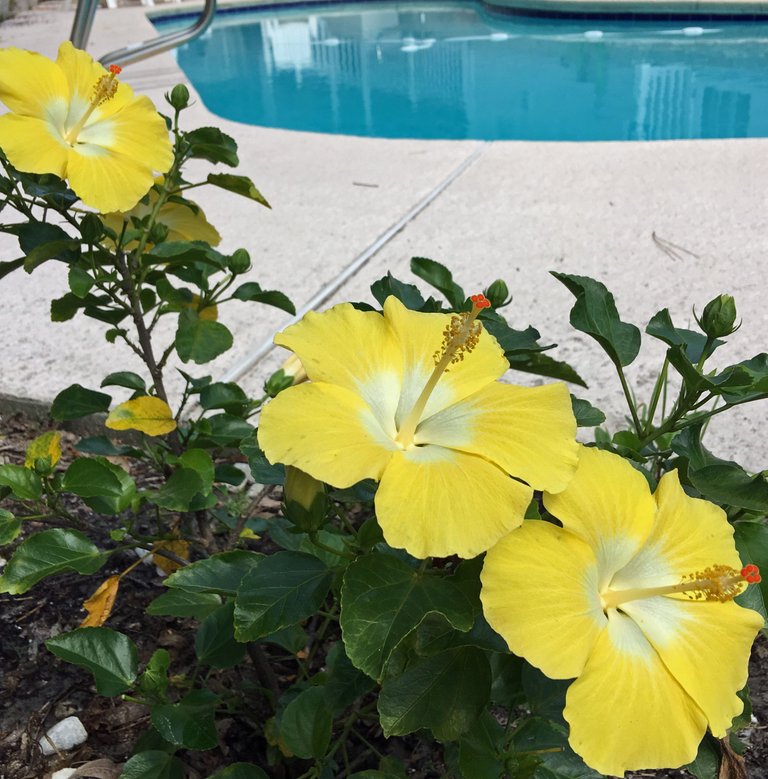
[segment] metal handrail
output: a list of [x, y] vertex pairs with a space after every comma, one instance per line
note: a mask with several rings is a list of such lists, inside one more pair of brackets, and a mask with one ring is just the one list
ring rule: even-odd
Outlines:
[[[216, 10], [217, 0], [206, 0], [201, 15], [194, 24], [186, 28], [159, 36], [153, 39], [121, 48], [105, 55], [98, 60], [103, 64], [108, 65], [113, 64], [122, 66], [139, 61], [169, 50], [200, 36], [212, 23]], [[89, 37], [99, 0], [78, 0], [70, 40], [76, 48], [85, 49]]]

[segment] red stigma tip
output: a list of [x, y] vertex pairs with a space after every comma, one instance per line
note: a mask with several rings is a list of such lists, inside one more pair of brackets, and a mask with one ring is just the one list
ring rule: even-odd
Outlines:
[[109, 67], [109, 72], [113, 74], [114, 75], [119, 75], [123, 68], [115, 64], [111, 64]]
[[754, 564], [747, 564], [741, 571], [741, 575], [748, 583], [753, 584], [761, 582], [761, 577], [758, 566]]
[[477, 309], [490, 308], [492, 303], [482, 294], [471, 295], [470, 299], [474, 305]]

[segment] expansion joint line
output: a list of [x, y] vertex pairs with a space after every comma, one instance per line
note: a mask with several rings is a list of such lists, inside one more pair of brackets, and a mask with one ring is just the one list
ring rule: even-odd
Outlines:
[[[408, 225], [427, 208], [483, 154], [491, 144], [490, 140], [479, 143], [475, 150], [455, 168], [435, 187], [413, 206], [359, 254], [330, 281], [322, 287], [300, 308], [292, 319], [281, 327], [281, 329], [300, 320], [309, 311], [317, 308], [327, 301], [348, 281], [352, 278]], [[272, 335], [227, 371], [220, 381], [226, 382], [238, 381], [268, 355], [275, 348]]]

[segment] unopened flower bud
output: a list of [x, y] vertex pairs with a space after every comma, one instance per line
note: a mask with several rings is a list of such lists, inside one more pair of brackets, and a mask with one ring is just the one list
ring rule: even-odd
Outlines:
[[733, 333], [739, 327], [734, 325], [737, 314], [734, 298], [730, 295], [722, 294], [710, 301], [704, 308], [699, 324], [705, 334], [711, 338], [718, 338], [727, 336]]
[[169, 95], [166, 95], [166, 98], [172, 107], [178, 111], [185, 109], [188, 106], [190, 94], [188, 88], [182, 84], [177, 84], [171, 91]]
[[249, 254], [245, 249], [241, 248], [235, 251], [228, 260], [228, 267], [231, 272], [235, 274], [241, 274], [247, 272], [251, 266], [251, 259]]
[[308, 379], [307, 374], [300, 360], [295, 354], [291, 354], [283, 363], [279, 369], [270, 376], [265, 383], [265, 392], [271, 397], [275, 397], [280, 391], [294, 385], [304, 382]]
[[300, 530], [310, 533], [319, 530], [325, 523], [327, 511], [327, 501], [324, 484], [297, 468], [287, 465], [284, 487], [284, 514]]
[[496, 309], [508, 304], [510, 300], [508, 286], [503, 280], [499, 279], [491, 283], [484, 294], [490, 302], [492, 307]]

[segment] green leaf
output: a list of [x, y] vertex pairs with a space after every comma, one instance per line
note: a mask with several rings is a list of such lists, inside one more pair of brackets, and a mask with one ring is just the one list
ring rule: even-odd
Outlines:
[[501, 772], [503, 745], [505, 734], [505, 729], [488, 711], [484, 711], [464, 735], [459, 743], [459, 765], [464, 779], [499, 779]]
[[207, 182], [218, 187], [253, 200], [268, 208], [272, 208], [269, 203], [255, 186], [250, 178], [242, 175], [226, 174], [209, 174], [207, 177]]
[[136, 645], [124, 634], [106, 627], [85, 627], [50, 639], [45, 642], [47, 648], [58, 657], [88, 670], [93, 674], [97, 690], [102, 695], [109, 697], [120, 694], [130, 687], [136, 679], [138, 671], [138, 653]]
[[177, 459], [184, 467], [195, 471], [201, 478], [203, 485], [203, 492], [208, 493], [212, 489], [215, 473], [215, 469], [212, 457], [206, 450], [198, 448], [189, 448]]
[[146, 391], [146, 385], [144, 379], [139, 375], [133, 372], [128, 371], [112, 372], [106, 376], [101, 383], [100, 387], [113, 386], [119, 386], [145, 393]]
[[301, 693], [288, 703], [281, 717], [279, 726], [281, 739], [293, 754], [301, 758], [314, 758], [319, 759], [323, 757], [329, 745], [332, 731], [333, 717], [326, 704], [323, 690], [318, 687], [311, 687]]
[[84, 306], [83, 301], [71, 293], [67, 293], [62, 297], [52, 300], [50, 306], [50, 316], [52, 322], [63, 322], [71, 320], [80, 308]]
[[48, 242], [40, 244], [28, 252], [23, 264], [24, 269], [27, 273], [31, 273], [42, 264], [52, 259], [63, 259], [68, 256], [71, 256], [73, 251], [79, 249], [79, 241], [68, 238]]
[[324, 687], [325, 695], [325, 700], [335, 715], [341, 715], [346, 708], [374, 688], [375, 684], [373, 680], [354, 667], [346, 654], [343, 642], [339, 641], [331, 647], [326, 656], [326, 664], [328, 672], [328, 678]]
[[170, 654], [166, 649], [160, 648], [154, 652], [144, 671], [139, 678], [137, 687], [141, 693], [155, 700], [165, 701], [166, 691], [169, 685], [168, 671], [170, 666]]
[[109, 439], [105, 435], [82, 438], [75, 446], [75, 450], [85, 454], [99, 455], [105, 457], [110, 457], [127, 456], [134, 457], [143, 456], [144, 452], [135, 448], [130, 446], [116, 445]]
[[233, 667], [244, 659], [246, 652], [245, 645], [235, 640], [233, 619], [234, 605], [232, 600], [218, 608], [204, 619], [195, 636], [195, 651], [199, 662], [220, 669]]
[[114, 497], [110, 496], [102, 496], [84, 497], [84, 502], [91, 508], [101, 514], [112, 515], [120, 514], [130, 506], [137, 493], [135, 482], [127, 471], [108, 460], [99, 458], [99, 462], [113, 474], [120, 484], [120, 494]]
[[248, 763], [235, 763], [211, 775], [208, 779], [270, 779], [265, 772], [260, 768]]
[[533, 775], [533, 779], [603, 779], [603, 775], [586, 766], [582, 759], [566, 746], [559, 750], [546, 752], [536, 756], [540, 761]]
[[4, 486], [10, 488], [15, 496], [21, 500], [35, 500], [40, 498], [42, 493], [42, 483], [38, 474], [31, 469], [23, 466], [10, 464], [0, 465], [0, 486]]
[[595, 407], [587, 400], [577, 398], [571, 395], [572, 408], [578, 427], [592, 427], [597, 426], [605, 422], [606, 417], [602, 411]]
[[200, 393], [200, 404], [203, 409], [221, 409], [239, 416], [249, 404], [249, 398], [241, 388], [234, 382], [217, 382], [204, 387]]
[[491, 688], [491, 671], [483, 651], [473, 647], [464, 647], [447, 651], [412, 663], [402, 674], [384, 682], [378, 702], [381, 724], [385, 736], [406, 735], [422, 728], [429, 728], [437, 739], [444, 741], [456, 739], [471, 728], [488, 702]]
[[464, 306], [467, 300], [467, 296], [462, 288], [454, 282], [452, 274], [445, 266], [438, 262], [430, 259], [414, 256], [411, 260], [410, 267], [412, 272], [442, 293], [450, 303], [453, 308], [460, 309]]
[[386, 554], [373, 553], [357, 559], [347, 568], [341, 592], [341, 607], [340, 624], [348, 656], [355, 666], [373, 678], [380, 679], [384, 668], [391, 654], [398, 644], [430, 614], [440, 614], [456, 629], [466, 631], [470, 629], [474, 620], [473, 604], [464, 591], [449, 579], [428, 574], [420, 575], [402, 560]]
[[217, 744], [217, 734], [215, 726], [215, 706], [219, 698], [208, 689], [192, 691], [178, 703], [153, 706], [151, 714], [151, 720], [154, 727], [165, 740], [180, 747], [193, 750], [213, 749]]
[[9, 261], [0, 262], [0, 280], [2, 280], [5, 276], [23, 266], [25, 258], [23, 257], [15, 260]]
[[176, 589], [162, 594], [149, 603], [146, 609], [146, 613], [155, 616], [192, 617], [201, 621], [221, 605], [221, 597], [215, 593], [201, 592], [188, 592], [180, 589]]
[[50, 413], [52, 418], [58, 421], [70, 420], [102, 412], [107, 412], [111, 402], [111, 397], [107, 394], [87, 389], [78, 384], [73, 384], [58, 394], [53, 402]]
[[297, 623], [313, 614], [322, 605], [330, 586], [332, 575], [324, 563], [314, 556], [298, 552], [283, 551], [261, 559], [253, 569], [244, 576], [237, 594], [235, 606], [235, 634], [238, 641], [252, 641], [283, 628]]
[[101, 497], [117, 499], [122, 497], [124, 490], [122, 482], [106, 463], [97, 458], [79, 458], [71, 463], [64, 475], [62, 483], [62, 489], [84, 498]]
[[263, 452], [254, 439], [253, 440], [244, 442], [240, 447], [240, 451], [248, 458], [248, 462], [252, 477], [258, 484], [283, 484], [286, 477], [285, 470], [285, 466], [279, 463], [274, 464], [270, 464]]
[[[198, 283], [214, 269], [223, 270], [228, 266], [225, 257], [203, 241], [168, 241], [155, 245], [144, 257], [144, 262], [162, 263], [168, 271], [191, 283]], [[175, 290], [166, 279], [157, 282], [157, 291], [161, 298], [176, 306], [187, 307], [193, 302], [193, 294], [188, 289]], [[190, 267], [195, 263], [200, 263], [207, 267], [204, 274], [199, 268]]]
[[576, 296], [576, 302], [570, 312], [570, 322], [573, 327], [592, 336], [603, 348], [617, 366], [627, 366], [633, 362], [639, 351], [641, 340], [640, 330], [633, 324], [621, 321], [616, 308], [614, 297], [603, 284], [588, 277], [551, 272], [553, 276], [566, 286]]
[[693, 762], [686, 767], [689, 772], [699, 779], [718, 779], [720, 764], [720, 748], [716, 739], [708, 732], [700, 743], [697, 755]]
[[243, 577], [264, 558], [260, 553], [242, 550], [221, 553], [191, 564], [180, 569], [166, 578], [165, 583], [167, 587], [183, 590], [189, 593], [213, 593], [232, 596], [236, 594]]
[[21, 519], [17, 518], [10, 512], [4, 509], [0, 509], [0, 547], [12, 542], [19, 535], [21, 528]]
[[203, 127], [191, 131], [184, 134], [184, 141], [189, 144], [191, 156], [195, 158], [204, 159], [214, 163], [222, 163], [235, 168], [239, 163], [237, 152], [237, 145], [234, 139], [214, 127]]
[[125, 764], [119, 779], [184, 779], [185, 771], [183, 763], [177, 758], [166, 752], [155, 750], [150, 750], [133, 755]]
[[12, 594], [22, 594], [42, 579], [65, 570], [73, 570], [82, 575], [94, 573], [105, 563], [107, 556], [99, 551], [88, 538], [78, 531], [55, 528], [34, 534], [21, 543], [6, 566], [0, 580], [0, 591]]
[[551, 680], [540, 671], [526, 662], [522, 666], [521, 677], [523, 689], [533, 715], [565, 725], [562, 714], [565, 704], [565, 697], [567, 689], [572, 682], [568, 680]]
[[233, 294], [233, 298], [246, 302], [248, 301], [259, 302], [275, 307], [295, 316], [295, 307], [288, 297], [284, 293], [274, 290], [263, 290], [257, 282], [245, 282], [237, 288]]
[[370, 288], [374, 297], [382, 307], [387, 297], [394, 296], [403, 303], [405, 307], [411, 310], [420, 311], [425, 305], [425, 301], [418, 288], [414, 285], [403, 282], [393, 277], [389, 271], [387, 275], [373, 283]]
[[511, 369], [564, 381], [587, 388], [587, 383], [569, 364], [552, 358], [546, 354], [534, 352], [526, 354], [514, 354], [507, 356]]
[[207, 446], [209, 442], [214, 445], [225, 447], [239, 447], [243, 441], [251, 439], [255, 432], [254, 427], [244, 420], [225, 412], [202, 419], [197, 426], [197, 436], [194, 442], [201, 446]]
[[196, 496], [204, 491], [204, 483], [198, 472], [190, 468], [182, 467], [176, 469], [167, 481], [163, 484], [159, 490], [144, 493], [151, 502], [166, 509], [177, 511], [186, 511], [190, 509], [190, 504]]
[[764, 512], [768, 511], [768, 480], [764, 474], [749, 475], [737, 462], [723, 460], [716, 457], [705, 448], [701, 442], [701, 423], [682, 430], [672, 441], [672, 449], [679, 455], [688, 459], [688, 477], [696, 489], [708, 500], [736, 507]]
[[742, 561], [745, 565], [752, 563], [757, 565], [763, 573], [761, 581], [758, 585], [751, 585], [736, 600], [740, 605], [755, 609], [768, 621], [768, 533], [768, 526], [763, 519], [755, 521], [739, 521], [734, 524], [734, 540]]
[[68, 282], [71, 292], [77, 297], [82, 299], [86, 297], [90, 291], [94, 283], [94, 279], [89, 273], [79, 266], [74, 265], [70, 267], [68, 275]]
[[192, 361], [198, 364], [204, 364], [214, 359], [231, 348], [233, 341], [232, 333], [222, 324], [218, 322], [200, 318], [197, 312], [188, 308], [180, 312], [178, 327], [175, 338], [176, 349], [180, 359], [185, 363]]
[[[650, 335], [661, 340], [671, 346], [681, 346], [689, 360], [693, 363], [698, 363], [702, 356], [707, 340], [706, 336], [701, 333], [686, 329], [676, 328], [673, 324], [669, 311], [665, 308], [653, 316], [646, 327], [646, 332]], [[716, 338], [710, 345], [707, 351], [707, 357], [711, 355], [714, 350], [726, 342]]]

